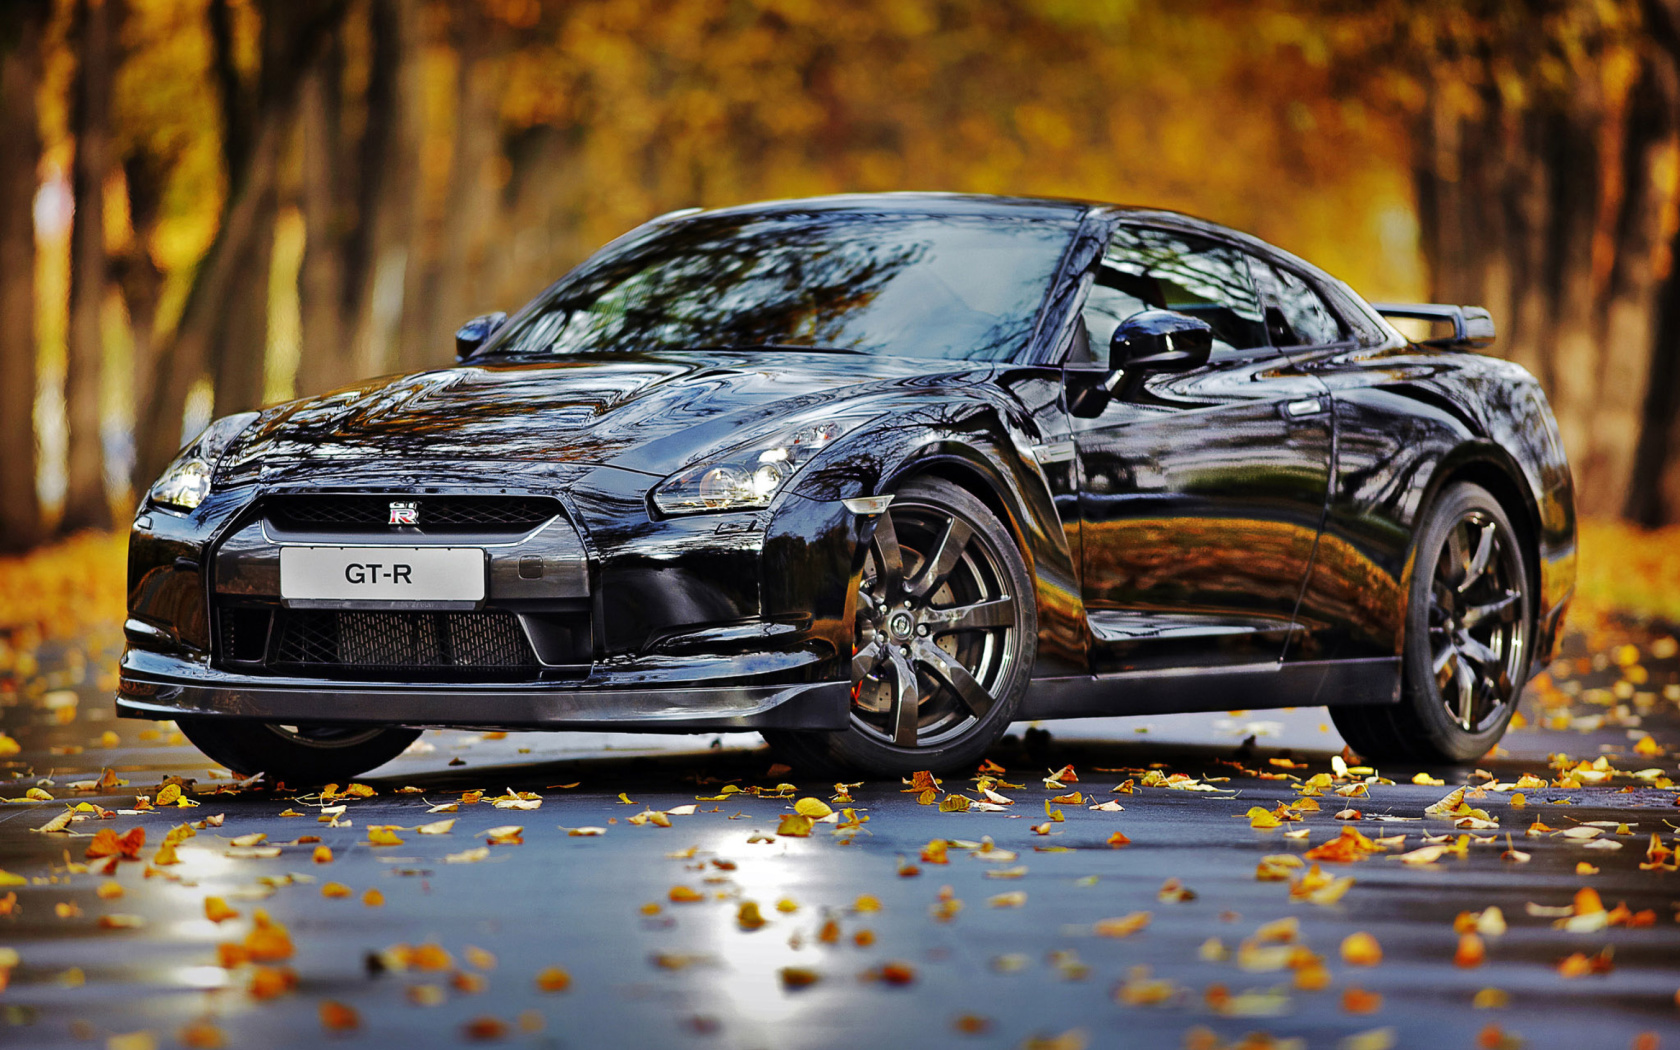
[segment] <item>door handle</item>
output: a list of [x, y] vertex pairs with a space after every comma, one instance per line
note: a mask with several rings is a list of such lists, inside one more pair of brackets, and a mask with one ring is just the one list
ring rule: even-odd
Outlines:
[[1313, 397], [1285, 403], [1284, 408], [1285, 415], [1291, 418], [1301, 418], [1321, 414], [1327, 410], [1326, 406], [1321, 398]]

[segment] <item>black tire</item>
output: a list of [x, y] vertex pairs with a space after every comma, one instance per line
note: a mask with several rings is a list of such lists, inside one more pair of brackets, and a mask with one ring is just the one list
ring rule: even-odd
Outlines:
[[179, 719], [179, 729], [207, 756], [241, 776], [263, 775], [293, 787], [346, 782], [397, 757], [421, 735], [417, 729], [347, 726], [283, 726], [242, 719]]
[[[829, 732], [765, 731], [765, 739], [794, 769], [807, 774], [858, 773], [878, 777], [901, 777], [920, 770], [947, 772], [976, 764], [1013, 721], [1029, 683], [1036, 654], [1037, 627], [1034, 582], [1010, 532], [978, 498], [956, 484], [937, 478], [920, 478], [902, 485], [888, 511], [878, 517], [860, 582], [853, 664], [853, 702], [849, 729]], [[900, 682], [914, 683], [914, 708], [905, 706], [911, 694]]]
[[1514, 714], [1528, 670], [1534, 629], [1532, 595], [1520, 538], [1499, 502], [1482, 487], [1461, 481], [1440, 493], [1418, 538], [1406, 619], [1401, 703], [1395, 705], [1331, 707], [1332, 719], [1353, 751], [1370, 760], [1412, 760], [1428, 763], [1462, 763], [1481, 758], [1499, 741]]

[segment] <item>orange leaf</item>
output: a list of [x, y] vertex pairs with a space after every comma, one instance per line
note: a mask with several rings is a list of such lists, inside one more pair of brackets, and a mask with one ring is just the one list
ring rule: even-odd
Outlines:
[[1099, 936], [1121, 938], [1127, 937], [1145, 928], [1151, 920], [1151, 913], [1144, 911], [1130, 913], [1122, 917], [1100, 920], [1094, 925], [1094, 932]]
[[328, 1000], [319, 1004], [319, 1014], [322, 1027], [329, 1031], [351, 1031], [360, 1027], [360, 1018], [356, 1010], [339, 1002]]

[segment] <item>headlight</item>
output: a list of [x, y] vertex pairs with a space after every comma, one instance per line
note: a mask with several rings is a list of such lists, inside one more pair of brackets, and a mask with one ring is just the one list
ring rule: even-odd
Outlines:
[[190, 442], [166, 469], [149, 491], [151, 503], [183, 510], [191, 510], [199, 506], [209, 494], [215, 464], [231, 442], [259, 416], [255, 411], [230, 415], [214, 421], [196, 438]]
[[653, 489], [653, 501], [662, 513], [674, 515], [714, 511], [757, 509], [768, 506], [779, 490], [820, 451], [864, 420], [839, 419], [801, 425], [777, 432], [675, 474]]

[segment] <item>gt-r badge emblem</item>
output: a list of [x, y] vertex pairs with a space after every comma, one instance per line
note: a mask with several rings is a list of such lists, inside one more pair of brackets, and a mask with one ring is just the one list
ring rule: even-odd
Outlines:
[[418, 526], [418, 505], [416, 501], [394, 501], [389, 504], [389, 524], [393, 526]]

